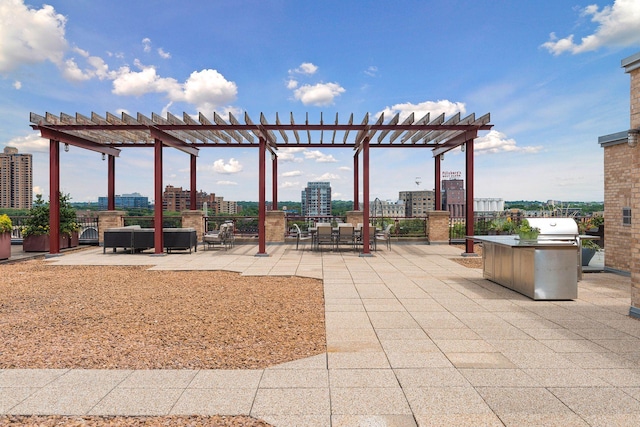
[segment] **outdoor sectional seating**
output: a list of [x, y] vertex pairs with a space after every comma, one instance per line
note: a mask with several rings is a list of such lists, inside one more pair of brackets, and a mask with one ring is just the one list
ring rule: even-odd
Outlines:
[[[112, 248], [115, 253], [118, 248], [122, 248], [132, 253], [141, 251], [155, 247], [153, 228], [142, 228], [136, 225], [123, 227], [106, 229], [104, 235], [104, 240], [103, 253], [105, 253], [107, 248]], [[188, 250], [191, 252], [192, 247], [197, 252], [197, 235], [194, 228], [165, 228], [163, 231], [163, 240], [164, 248], [169, 253], [173, 250]]]

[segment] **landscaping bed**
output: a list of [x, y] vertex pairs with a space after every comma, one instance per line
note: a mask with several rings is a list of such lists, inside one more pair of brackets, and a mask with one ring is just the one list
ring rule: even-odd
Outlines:
[[242, 276], [237, 273], [214, 271], [152, 271], [144, 267], [82, 266], [51, 266], [41, 259], [0, 266], [0, 368], [167, 369], [248, 369], [261, 368], [322, 353], [326, 350], [323, 290], [320, 280], [295, 277], [268, 277]]

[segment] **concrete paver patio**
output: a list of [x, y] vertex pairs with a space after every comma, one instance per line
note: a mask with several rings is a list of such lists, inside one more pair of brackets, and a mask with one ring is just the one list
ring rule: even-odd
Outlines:
[[101, 248], [72, 252], [47, 261], [57, 265], [148, 265], [150, 269], [187, 270], [231, 270], [247, 275], [296, 275], [324, 279], [327, 353], [261, 370], [34, 370], [14, 369], [0, 370], [0, 414], [125, 415], [207, 414], [250, 415], [278, 426], [370, 426], [489, 425], [636, 426], [640, 424], [640, 322], [627, 316], [630, 304], [630, 278], [604, 273], [586, 274], [580, 283], [577, 301], [534, 301], [482, 278], [481, 270], [466, 268], [450, 259], [460, 255], [460, 248], [417, 244], [396, 244], [389, 250], [378, 250], [373, 257], [359, 257], [357, 253], [296, 251], [294, 245], [268, 245], [269, 257], [256, 257], [256, 245], [239, 245], [228, 251], [200, 251], [196, 253], [153, 256], [146, 254], [103, 253]]

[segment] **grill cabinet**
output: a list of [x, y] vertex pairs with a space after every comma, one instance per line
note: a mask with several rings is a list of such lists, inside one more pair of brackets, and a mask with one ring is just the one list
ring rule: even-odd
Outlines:
[[577, 224], [570, 218], [527, 218], [531, 226], [540, 228], [540, 234], [536, 240], [521, 240], [516, 236], [474, 236], [474, 239], [483, 242], [483, 277], [536, 300], [571, 300], [577, 298], [577, 287], [579, 260], [579, 244]]

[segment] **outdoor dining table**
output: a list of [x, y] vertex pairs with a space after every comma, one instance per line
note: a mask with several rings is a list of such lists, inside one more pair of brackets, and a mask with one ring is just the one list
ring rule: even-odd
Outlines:
[[[312, 250], [318, 249], [316, 243], [317, 227], [309, 227], [308, 232], [312, 237]], [[354, 236], [356, 245], [361, 245], [362, 243], [360, 238], [362, 230], [361, 228], [354, 228]], [[339, 234], [339, 227], [332, 227], [332, 235], [334, 242]], [[374, 229], [379, 232], [378, 228]], [[370, 236], [370, 239], [374, 237]]]

